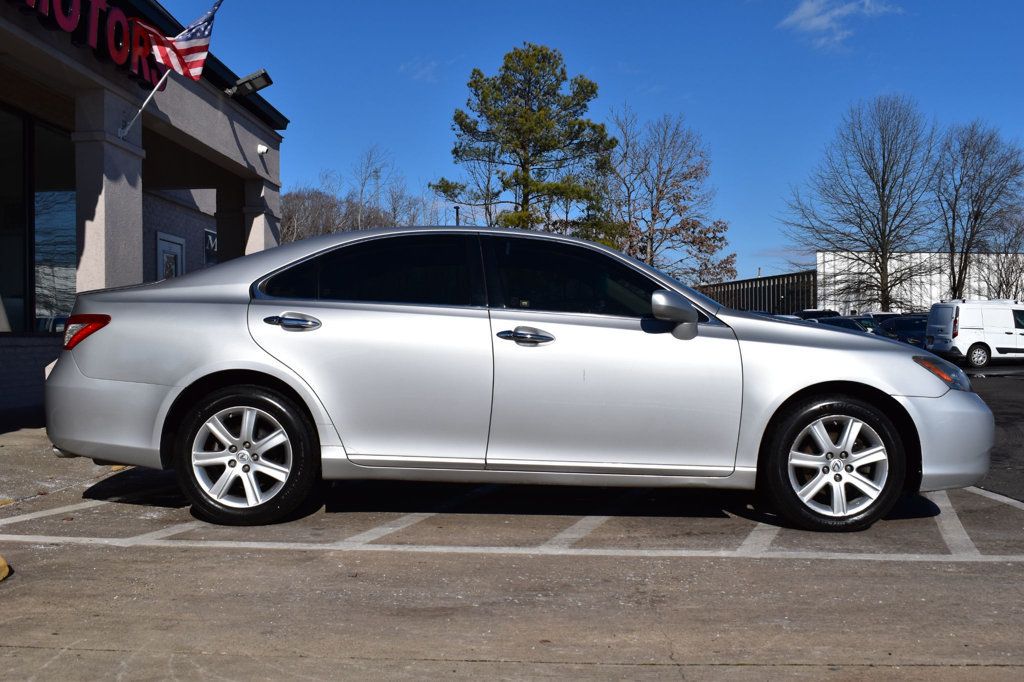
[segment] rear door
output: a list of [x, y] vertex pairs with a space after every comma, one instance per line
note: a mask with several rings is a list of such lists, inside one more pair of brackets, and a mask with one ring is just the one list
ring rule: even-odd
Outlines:
[[929, 312], [927, 329], [926, 334], [926, 342], [929, 349], [936, 343], [943, 344], [948, 344], [952, 337], [952, 333], [953, 321], [955, 317], [955, 304], [936, 304], [931, 307]]
[[303, 378], [318, 395], [338, 430], [349, 458], [364, 465], [483, 468], [490, 412], [493, 367], [489, 320], [485, 302], [478, 236], [470, 234], [415, 234], [373, 238], [350, 244], [295, 265], [265, 280], [250, 307], [249, 328], [257, 343]]

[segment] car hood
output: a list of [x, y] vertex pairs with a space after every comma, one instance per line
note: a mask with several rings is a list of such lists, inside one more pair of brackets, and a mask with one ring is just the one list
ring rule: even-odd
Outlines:
[[920, 355], [923, 350], [880, 335], [807, 322], [778, 319], [730, 309], [720, 309], [717, 314], [720, 319], [731, 327], [740, 341], [758, 341], [827, 349], [846, 350], [888, 351], [913, 355]]

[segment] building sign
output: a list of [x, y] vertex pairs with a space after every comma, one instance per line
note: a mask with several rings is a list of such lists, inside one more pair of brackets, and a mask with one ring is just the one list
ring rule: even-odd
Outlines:
[[216, 231], [207, 229], [204, 233], [204, 242], [205, 256], [204, 260], [206, 267], [218, 264], [218, 244]]
[[28, 13], [34, 13], [45, 26], [70, 34], [71, 40], [77, 44], [90, 48], [99, 59], [111, 62], [123, 69], [133, 78], [152, 87], [159, 82], [166, 68], [156, 63], [152, 55], [152, 47], [148, 35], [121, 8], [111, 4], [106, 0], [7, 0]]

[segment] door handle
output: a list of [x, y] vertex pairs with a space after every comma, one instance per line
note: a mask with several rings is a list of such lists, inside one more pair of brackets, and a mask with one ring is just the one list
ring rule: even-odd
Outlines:
[[278, 315], [263, 318], [265, 323], [278, 326], [287, 331], [309, 331], [314, 330], [322, 326], [319, 320], [310, 316], [291, 314]]
[[1007, 331], [1003, 333], [1007, 335], [1011, 335], [1014, 333], [1012, 332]]
[[555, 341], [555, 337], [541, 330], [525, 326], [518, 326], [513, 330], [506, 330], [498, 332], [497, 336], [502, 339], [515, 341], [517, 344], [534, 345]]

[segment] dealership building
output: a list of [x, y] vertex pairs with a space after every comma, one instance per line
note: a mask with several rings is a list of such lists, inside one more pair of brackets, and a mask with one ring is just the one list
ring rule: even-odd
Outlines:
[[153, 0], [0, 0], [0, 412], [38, 409], [42, 399], [43, 368], [58, 355], [63, 327], [77, 292], [158, 280], [276, 245], [280, 207], [280, 145], [288, 120], [261, 96], [238, 87], [239, 77], [211, 53], [199, 82], [172, 74], [132, 128], [123, 130], [166, 71], [153, 58], [133, 19], [142, 21], [173, 37], [184, 25]]

